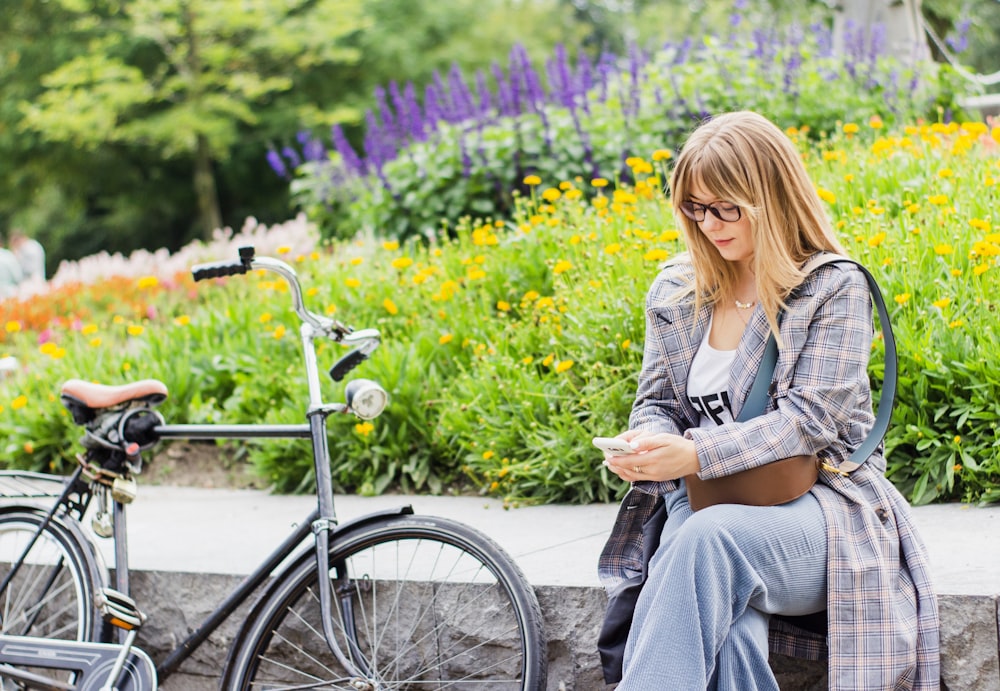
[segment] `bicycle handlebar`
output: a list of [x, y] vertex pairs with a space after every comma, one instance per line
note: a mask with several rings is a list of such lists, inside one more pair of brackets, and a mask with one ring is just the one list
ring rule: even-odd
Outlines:
[[289, 286], [295, 312], [303, 322], [332, 339], [355, 347], [332, 366], [328, 373], [334, 381], [341, 381], [345, 375], [363, 362], [380, 345], [380, 334], [375, 328], [356, 331], [336, 320], [319, 315], [307, 309], [304, 304], [302, 290], [295, 270], [285, 262], [268, 257], [255, 257], [255, 247], [248, 246], [239, 248], [239, 260], [200, 264], [192, 267], [192, 275], [195, 281], [246, 273], [253, 269], [261, 269], [277, 273], [283, 277]]

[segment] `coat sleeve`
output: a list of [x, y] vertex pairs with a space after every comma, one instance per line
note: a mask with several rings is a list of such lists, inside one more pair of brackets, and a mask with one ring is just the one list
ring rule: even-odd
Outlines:
[[772, 395], [765, 413], [746, 422], [729, 424], [714, 428], [690, 429], [685, 433], [695, 441], [703, 479], [724, 476], [789, 456], [818, 453], [836, 463], [845, 458], [865, 439], [873, 421], [867, 368], [872, 340], [872, 313], [869, 288], [863, 274], [853, 265], [837, 264], [822, 267], [807, 279], [790, 301], [781, 325], [783, 343], [771, 388]]

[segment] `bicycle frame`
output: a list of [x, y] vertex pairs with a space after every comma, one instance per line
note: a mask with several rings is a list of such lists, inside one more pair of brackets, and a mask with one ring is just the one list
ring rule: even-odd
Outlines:
[[[316, 481], [317, 507], [250, 575], [246, 577], [186, 639], [179, 644], [156, 669], [158, 680], [166, 680], [270, 575], [313, 533], [316, 567], [321, 575], [318, 582], [324, 634], [331, 651], [345, 667], [367, 674], [366, 663], [353, 650], [345, 652], [337, 642], [334, 627], [332, 587], [329, 578], [322, 576], [329, 571], [329, 548], [332, 535], [387, 516], [414, 513], [409, 506], [365, 515], [337, 527], [326, 421], [331, 414], [352, 412], [349, 393], [347, 403], [323, 402], [315, 343], [318, 338], [331, 338], [356, 348], [333, 367], [341, 376], [365, 359], [378, 345], [379, 333], [372, 329], [356, 332], [334, 320], [314, 314], [304, 307], [301, 288], [294, 270], [283, 262], [268, 258], [245, 257], [241, 249], [241, 264], [203, 265], [204, 277], [243, 273], [250, 269], [263, 269], [279, 273], [289, 285], [295, 311], [302, 321], [300, 334], [309, 398], [305, 424], [279, 425], [245, 424], [163, 424], [153, 427], [157, 439], [190, 439], [307, 438], [311, 440]], [[126, 504], [114, 498], [112, 502], [115, 567], [115, 589], [128, 596], [129, 592]], [[70, 506], [68, 489], [47, 514], [50, 521], [61, 505]], [[196, 280], [200, 279], [197, 266], [194, 270]]]

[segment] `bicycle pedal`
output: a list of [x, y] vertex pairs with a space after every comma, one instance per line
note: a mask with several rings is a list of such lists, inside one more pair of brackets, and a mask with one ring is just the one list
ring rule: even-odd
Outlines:
[[98, 608], [102, 615], [104, 621], [118, 628], [129, 630], [138, 629], [147, 619], [146, 615], [139, 611], [134, 600], [120, 592], [110, 588], [103, 588], [96, 598]]
[[112, 481], [111, 493], [114, 500], [123, 504], [130, 504], [135, 498], [137, 494], [137, 483], [133, 478], [117, 477]]

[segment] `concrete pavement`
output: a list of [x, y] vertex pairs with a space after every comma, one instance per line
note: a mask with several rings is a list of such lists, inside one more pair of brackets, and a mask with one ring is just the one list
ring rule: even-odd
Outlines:
[[[128, 511], [130, 567], [140, 570], [246, 575], [276, 546], [298, 521], [304, 520], [315, 503], [314, 496], [275, 496], [259, 490], [220, 490], [140, 485], [138, 497]], [[339, 521], [346, 521], [361, 514], [412, 503], [416, 513], [457, 519], [488, 534], [514, 557], [533, 585], [597, 586], [596, 560], [613, 522], [617, 506], [612, 504], [530, 506], [505, 510], [499, 500], [473, 497], [391, 496], [373, 497], [338, 496], [335, 503]], [[916, 519], [929, 550], [936, 587], [940, 594], [975, 595], [1000, 595], [1000, 507], [979, 508], [956, 504], [914, 507]], [[105, 540], [107, 560], [112, 563], [110, 546]]]

